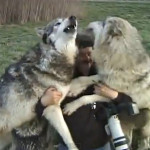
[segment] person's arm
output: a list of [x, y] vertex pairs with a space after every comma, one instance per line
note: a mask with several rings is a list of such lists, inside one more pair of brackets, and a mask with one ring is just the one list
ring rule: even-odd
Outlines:
[[58, 89], [55, 88], [48, 88], [44, 93], [41, 98], [40, 97], [36, 105], [35, 106], [35, 113], [36, 113], [38, 118], [40, 119], [42, 116], [44, 110], [47, 106], [52, 105], [58, 105], [60, 98], [61, 100], [62, 94], [62, 93], [56, 90]]
[[[132, 98], [124, 93], [120, 92], [117, 91], [107, 86], [102, 84], [99, 84], [95, 86], [95, 90], [94, 92], [99, 95], [106, 97], [110, 99], [115, 103], [117, 104], [129, 102], [132, 102]], [[97, 120], [101, 121], [105, 121], [106, 124], [107, 121], [107, 115], [105, 109], [106, 106], [107, 108], [107, 103], [96, 103], [96, 108], [94, 112]]]
[[118, 102], [116, 103], [127, 102], [132, 102], [132, 98], [124, 93], [120, 92], [117, 91], [107, 86], [102, 84], [99, 84], [95, 86], [95, 93], [102, 96], [106, 97], [112, 100], [113, 101]]
[[42, 98], [39, 98], [37, 104], [35, 106], [35, 112], [38, 118], [40, 119], [42, 116], [44, 109], [48, 106], [44, 106], [41, 101]]

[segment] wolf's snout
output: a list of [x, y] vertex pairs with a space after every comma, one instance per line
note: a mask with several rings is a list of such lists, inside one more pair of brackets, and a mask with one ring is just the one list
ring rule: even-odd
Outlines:
[[75, 22], [76, 18], [75, 16], [71, 16], [70, 15], [69, 20], [72, 21], [74, 20]]
[[64, 30], [64, 32], [69, 33], [75, 33], [77, 24], [77, 21], [75, 16], [70, 16], [68, 19], [68, 25]]
[[76, 25], [76, 17], [75, 16], [71, 16], [69, 17], [70, 23], [71, 25], [75, 27]]

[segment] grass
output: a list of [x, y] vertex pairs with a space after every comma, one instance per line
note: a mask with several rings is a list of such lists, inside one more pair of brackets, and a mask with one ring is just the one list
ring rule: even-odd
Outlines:
[[11, 25], [1, 26], [0, 29], [0, 74], [2, 74], [7, 66], [11, 63], [15, 62], [18, 59], [25, 53], [25, 51], [29, 50], [29, 48], [35, 45], [39, 39], [38, 38], [36, 35], [34, 28], [35, 26], [39, 26], [34, 24], [33, 24], [29, 23], [31, 24], [19, 25]]
[[[89, 22], [97, 20], [103, 20], [108, 16], [117, 16], [122, 17], [129, 20], [133, 25], [137, 27], [140, 33], [143, 38], [143, 42], [146, 49], [150, 51], [150, 14], [149, 12], [150, 8], [150, 4], [143, 3], [128, 3], [100, 2], [83, 2], [84, 7], [86, 16], [80, 20], [79, 24], [82, 27], [86, 26]], [[0, 26], [0, 74], [2, 74], [3, 73], [5, 68], [11, 63], [17, 60], [22, 55], [31, 47], [35, 45], [39, 39], [36, 35], [34, 28], [37, 27], [47, 24], [45, 23], [40, 23], [36, 24], [30, 23], [28, 23], [24, 25], [10, 25]]]

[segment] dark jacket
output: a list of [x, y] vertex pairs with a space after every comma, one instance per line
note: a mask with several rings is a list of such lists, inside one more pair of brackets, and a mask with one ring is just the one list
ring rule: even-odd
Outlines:
[[[95, 110], [93, 109], [92, 108], [93, 105], [89, 104], [90, 105], [83, 106], [80, 108], [70, 116], [64, 115], [64, 118], [67, 124], [72, 136], [75, 143], [80, 150], [88, 150], [100, 147], [104, 145], [108, 140], [109, 139], [105, 131], [104, 127], [107, 122], [107, 121], [106, 117], [101, 117], [103, 118], [102, 121], [97, 120], [95, 116]], [[75, 99], [84, 95], [89, 95], [93, 94], [93, 89], [94, 88], [90, 87], [89, 88], [77, 97], [75, 98], [66, 98], [63, 104], [62, 105], [75, 100]], [[104, 108], [102, 104], [101, 103], [98, 107], [99, 110], [102, 115], [104, 114]], [[97, 108], [96, 109], [97, 111]]]

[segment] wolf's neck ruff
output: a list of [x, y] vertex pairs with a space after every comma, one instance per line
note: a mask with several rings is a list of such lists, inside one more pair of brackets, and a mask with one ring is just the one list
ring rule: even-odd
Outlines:
[[[66, 82], [70, 82], [70, 81], [72, 78], [74, 66], [76, 50], [76, 48], [74, 44], [72, 47], [68, 46], [64, 46], [64, 50], [58, 51], [60, 50], [47, 50], [44, 48], [46, 50], [44, 50], [40, 60], [41, 69], [45, 69], [42, 71], [45, 71], [49, 73], [52, 76], [56, 78], [57, 78], [57, 80]], [[70, 59], [72, 59], [72, 62], [70, 62]], [[73, 52], [72, 48], [73, 49], [75, 50]], [[70, 49], [71, 47], [72, 49]], [[70, 50], [70, 54], [69, 52]]]

